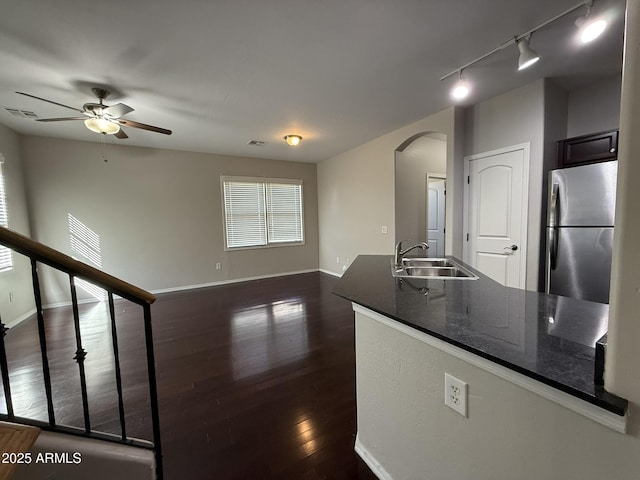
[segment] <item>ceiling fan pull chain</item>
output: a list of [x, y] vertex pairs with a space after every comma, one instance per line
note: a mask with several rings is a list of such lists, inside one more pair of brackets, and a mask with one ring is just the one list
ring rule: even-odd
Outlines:
[[105, 136], [106, 138], [106, 133], [102, 133], [101, 136], [101, 141], [103, 148], [103, 160], [105, 163], [108, 162], [107, 155], [107, 148], [106, 141]]

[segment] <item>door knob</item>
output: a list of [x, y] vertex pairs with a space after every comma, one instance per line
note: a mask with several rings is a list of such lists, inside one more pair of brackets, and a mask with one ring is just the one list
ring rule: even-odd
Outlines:
[[505, 247], [504, 248], [505, 250], [509, 249], [507, 250], [516, 251], [518, 248], [518, 246], [514, 244], [513, 245]]

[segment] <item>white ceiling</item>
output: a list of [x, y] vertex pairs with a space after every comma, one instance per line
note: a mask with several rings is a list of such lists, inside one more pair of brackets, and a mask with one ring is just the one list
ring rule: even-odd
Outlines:
[[[129, 139], [119, 140], [109, 135], [108, 142], [168, 149], [317, 162], [452, 105], [447, 93], [454, 79], [441, 82], [439, 78], [574, 5], [578, 0], [241, 0], [125, 1], [93, 2], [72, 0], [32, 1], [0, 0], [0, 106], [35, 111], [41, 118], [75, 116], [73, 111], [13, 93], [18, 90], [79, 108], [92, 99], [91, 86], [106, 86], [114, 92], [105, 103], [123, 102], [136, 109], [125, 118], [174, 130], [171, 137], [126, 127]], [[621, 71], [624, 0], [599, 0], [593, 9], [610, 13], [613, 24], [601, 42], [577, 49], [574, 22], [583, 9], [534, 34], [530, 44], [543, 57], [536, 67], [516, 73], [517, 47], [511, 46], [464, 72], [476, 86], [468, 105], [543, 77], [558, 77], [565, 87], [577, 87], [595, 78]], [[98, 142], [100, 135], [90, 132], [79, 122], [40, 123], [30, 119], [15, 117], [0, 108], [0, 121], [17, 132]], [[304, 136], [302, 145], [288, 148], [281, 137], [291, 132]], [[247, 146], [249, 140], [265, 140], [264, 147]]]

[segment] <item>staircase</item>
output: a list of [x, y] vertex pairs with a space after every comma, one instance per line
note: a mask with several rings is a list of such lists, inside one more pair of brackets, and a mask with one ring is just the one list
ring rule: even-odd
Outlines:
[[[155, 479], [163, 480], [163, 470], [151, 314], [151, 305], [155, 300], [155, 296], [148, 292], [90, 266], [7, 228], [0, 227], [0, 244], [30, 259], [39, 348], [38, 356], [42, 365], [41, 380], [46, 399], [45, 419], [16, 415], [10, 377], [18, 374], [10, 367], [16, 363], [7, 358], [7, 345], [10, 340], [11, 332], [2, 321], [0, 311], [0, 370], [3, 388], [4, 412], [0, 402], [0, 421], [36, 427], [46, 432], [44, 445], [53, 445], [59, 440], [72, 442], [75, 448], [81, 448], [83, 440], [89, 452], [107, 451], [115, 458], [125, 458], [129, 456], [122, 446], [135, 447], [151, 451], [155, 459]], [[56, 401], [55, 392], [67, 387], [56, 384], [51, 372], [48, 348], [52, 340], [47, 338], [47, 320], [43, 309], [40, 280], [37, 269], [43, 264], [62, 273], [68, 277], [71, 300], [71, 315], [65, 320], [75, 349], [73, 359], [77, 364], [77, 374], [79, 381], [82, 410], [80, 426], [63, 425], [60, 420], [62, 404]], [[87, 389], [86, 357], [92, 354], [83, 348], [83, 330], [76, 286], [76, 279], [83, 280], [103, 289], [106, 294], [111, 345], [109, 355], [113, 360], [109, 370], [115, 378], [115, 392], [108, 398], [113, 398], [117, 405], [107, 406], [108, 411], [117, 411], [117, 432], [101, 432], [92, 427], [91, 417], [99, 416], [100, 412], [90, 411], [90, 404], [104, 406], [104, 398], [91, 403], [91, 389]], [[151, 439], [132, 438], [128, 436], [123, 393], [123, 377], [127, 372], [122, 370], [117, 336], [116, 303], [121, 310], [120, 301], [139, 309], [139, 319], [143, 333], [148, 389], [148, 406], [152, 427]], [[107, 448], [105, 442], [121, 445]], [[94, 468], [102, 468], [99, 461]], [[4, 473], [0, 468], [0, 479]]]

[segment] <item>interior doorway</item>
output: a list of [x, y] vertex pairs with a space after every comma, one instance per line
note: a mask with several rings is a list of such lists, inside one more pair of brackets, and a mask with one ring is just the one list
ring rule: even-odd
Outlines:
[[528, 181], [530, 146], [526, 143], [465, 157], [465, 224], [467, 231], [464, 249], [464, 261], [501, 284], [509, 287], [525, 289], [528, 212]]
[[[413, 244], [421, 242], [428, 242], [428, 197], [427, 177], [438, 175], [443, 178], [446, 176], [447, 154], [447, 140], [446, 135], [435, 132], [422, 132], [409, 138], [395, 150], [395, 243], [401, 241]], [[444, 237], [440, 242], [444, 249]]]
[[445, 254], [445, 238], [446, 210], [445, 206], [446, 202], [446, 177], [441, 174], [432, 174], [428, 173], [426, 176], [426, 205], [425, 209], [426, 215], [425, 223], [427, 227], [427, 242], [429, 246], [428, 256], [433, 257], [443, 257]]

